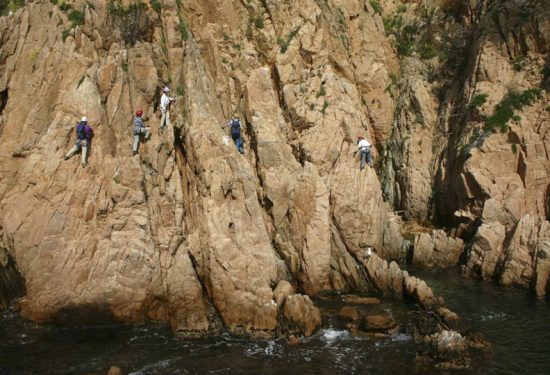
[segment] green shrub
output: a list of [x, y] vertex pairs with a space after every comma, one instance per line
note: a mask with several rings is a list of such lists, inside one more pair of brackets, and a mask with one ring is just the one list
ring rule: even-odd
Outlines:
[[325, 96], [326, 94], [325, 88], [323, 84], [321, 84], [319, 91], [317, 94], [317, 97]]
[[68, 18], [71, 23], [72, 28], [79, 26], [84, 25], [85, 19], [85, 14], [82, 12], [77, 10], [73, 10], [69, 13]]
[[328, 109], [329, 103], [325, 98], [324, 104], [323, 102], [323, 106], [321, 110], [321, 111], [323, 115], [325, 114], [327, 107]]
[[62, 31], [62, 41], [65, 42], [65, 41], [70, 34], [70, 30], [68, 29]]
[[436, 57], [438, 55], [438, 51], [436, 46], [430, 42], [425, 42], [427, 43], [422, 44], [419, 51], [421, 58], [425, 60], [429, 60]]
[[494, 132], [498, 129], [502, 132], [506, 132], [509, 128], [507, 124], [509, 120], [514, 119], [514, 110], [521, 110], [525, 105], [530, 105], [541, 96], [541, 89], [529, 89], [521, 93], [514, 91], [509, 92], [505, 98], [500, 103], [496, 105], [494, 113], [485, 120], [484, 131], [489, 132]]
[[162, 8], [160, 2], [157, 0], [151, 0], [151, 6], [156, 12], [160, 13]]
[[521, 71], [523, 69], [525, 61], [525, 57], [524, 55], [520, 55], [516, 57], [513, 62], [514, 69], [517, 71]]
[[65, 12], [73, 8], [72, 4], [71, 4], [64, 2], [60, 4], [59, 3], [59, 7], [61, 11]]
[[264, 27], [264, 21], [263, 17], [259, 15], [260, 16], [255, 17], [254, 21], [255, 27], [259, 29], [263, 29]]
[[478, 108], [484, 105], [486, 102], [488, 95], [486, 94], [478, 94], [473, 97], [469, 105], [470, 108]]
[[379, 14], [380, 16], [382, 13], [382, 8], [378, 0], [369, 0], [369, 2], [373, 9], [375, 13]]
[[14, 12], [25, 5], [25, 1], [23, 0], [0, 0], [0, 14], [6, 14], [10, 11]]
[[516, 154], [517, 152], [517, 145], [516, 143], [512, 143], [511, 146], [511, 150], [513, 154]]
[[278, 45], [279, 43], [281, 53], [285, 53], [289, 46], [292, 40], [298, 33], [301, 27], [299, 26], [294, 29], [288, 34], [286, 39], [284, 39], [280, 37], [277, 39]]

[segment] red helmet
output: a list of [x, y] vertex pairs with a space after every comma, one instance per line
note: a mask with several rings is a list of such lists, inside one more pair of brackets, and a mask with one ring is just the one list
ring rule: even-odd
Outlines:
[[359, 141], [365, 138], [361, 137], [363, 136], [358, 136], [357, 139], [357, 141]]
[[143, 110], [139, 109], [136, 111], [136, 116], [139, 117], [141, 117], [143, 114]]

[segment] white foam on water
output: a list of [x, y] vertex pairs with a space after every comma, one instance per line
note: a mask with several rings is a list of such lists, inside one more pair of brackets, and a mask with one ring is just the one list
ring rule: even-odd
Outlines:
[[249, 347], [244, 351], [245, 355], [252, 357], [260, 355], [261, 356], [277, 357], [281, 357], [281, 351], [280, 353], [281, 346], [277, 344], [276, 340], [270, 340], [268, 341], [263, 341], [259, 343], [256, 343]]
[[264, 350], [264, 353], [269, 356], [271, 356], [274, 354], [275, 346], [275, 341], [271, 340], [272, 341], [269, 341], [267, 346]]
[[412, 337], [406, 334], [400, 333], [399, 333], [391, 336], [391, 341], [396, 342], [404, 342], [412, 340]]
[[140, 369], [138, 371], [129, 373], [129, 375], [138, 375], [153, 374], [158, 373], [156, 374], [166, 373], [163, 371], [158, 371], [161, 370], [167, 369], [172, 361], [172, 359], [166, 359], [155, 363], [146, 365]]
[[508, 315], [502, 312], [495, 312], [493, 313], [492, 313], [480, 315], [480, 320], [483, 322], [498, 319], [502, 319], [506, 317]]
[[322, 329], [324, 330], [321, 330], [321, 340], [327, 342], [327, 343], [331, 343], [349, 338], [349, 331], [345, 330], [326, 329]]

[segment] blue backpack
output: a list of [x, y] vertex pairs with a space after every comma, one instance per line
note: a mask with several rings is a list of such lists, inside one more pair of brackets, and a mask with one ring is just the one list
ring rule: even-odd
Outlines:
[[77, 125], [76, 129], [77, 137], [78, 140], [82, 140], [86, 138], [85, 135], [85, 124], [81, 122], [80, 121]]
[[231, 134], [233, 138], [239, 137], [240, 135], [240, 121], [237, 119], [233, 119], [231, 122]]

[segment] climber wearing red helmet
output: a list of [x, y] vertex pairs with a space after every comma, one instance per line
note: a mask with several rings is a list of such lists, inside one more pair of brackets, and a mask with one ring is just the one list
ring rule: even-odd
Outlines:
[[134, 138], [133, 147], [133, 155], [137, 155], [140, 141], [141, 135], [144, 135], [145, 140], [149, 139], [151, 135], [151, 131], [149, 127], [145, 127], [144, 122], [146, 119], [143, 118], [143, 109], [138, 109], [135, 113], [133, 131]]

